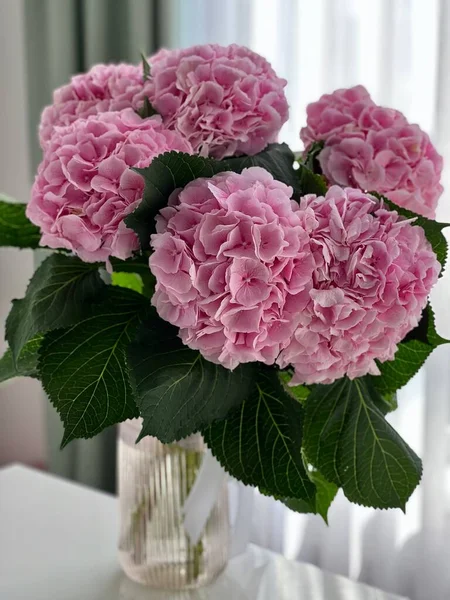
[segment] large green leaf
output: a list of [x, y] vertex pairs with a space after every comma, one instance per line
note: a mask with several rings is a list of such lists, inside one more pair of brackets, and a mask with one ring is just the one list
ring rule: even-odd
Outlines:
[[106, 300], [91, 308], [91, 314], [69, 328], [52, 331], [45, 335], [39, 354], [38, 371], [46, 393], [58, 412], [64, 425], [63, 447], [74, 438], [91, 438], [108, 426], [139, 415], [129, 381], [127, 362], [127, 348], [134, 335], [140, 319], [148, 304], [146, 298], [130, 290], [117, 287], [110, 287]]
[[305, 501], [301, 499], [289, 498], [284, 499], [283, 503], [293, 511], [301, 513], [313, 513], [321, 515], [325, 522], [328, 523], [328, 511], [338, 491], [338, 487], [333, 483], [327, 481], [320, 472], [314, 470], [309, 472], [309, 477], [316, 487], [315, 503]]
[[178, 336], [178, 330], [158, 317], [155, 313], [140, 329], [135, 341], [131, 345], [129, 351], [129, 362], [136, 399], [143, 421], [143, 426], [139, 439], [147, 435], [155, 436], [161, 441], [167, 443], [179, 440], [201, 429], [215, 420], [224, 418], [231, 409], [242, 403], [252, 385], [253, 365], [243, 365], [232, 371], [206, 360], [196, 351], [190, 349], [183, 344]]
[[26, 208], [26, 204], [16, 203], [7, 197], [0, 195], [0, 246], [9, 246], [23, 248], [38, 248], [41, 235], [39, 228], [32, 224], [25, 215]]
[[384, 395], [392, 394], [406, 384], [418, 371], [421, 368], [428, 357], [437, 346], [446, 343], [450, 342], [443, 338], [436, 332], [434, 315], [430, 303], [424, 310], [419, 325], [408, 334], [402, 342], [398, 344], [398, 349], [393, 360], [378, 364], [382, 376], [368, 376], [375, 388]]
[[269, 145], [264, 151], [252, 156], [244, 156], [225, 159], [219, 162], [229, 165], [225, 170], [229, 170], [240, 173], [243, 169], [255, 166], [263, 168], [269, 172], [275, 179], [283, 182], [293, 188], [295, 197], [298, 198], [302, 193], [297, 174], [294, 168], [295, 156], [287, 144], [278, 144], [274, 143]]
[[101, 298], [105, 289], [105, 285], [102, 281], [98, 272], [98, 265], [85, 263], [77, 258], [60, 254], [54, 254], [45, 260], [36, 271], [29, 284], [24, 299], [14, 300], [13, 305], [6, 322], [6, 338], [12, 351], [14, 358], [18, 357], [24, 345], [38, 333], [43, 333], [57, 328], [66, 327], [80, 320], [89, 310], [91, 304]]
[[404, 386], [417, 373], [433, 350], [433, 346], [424, 343], [418, 340], [412, 340], [408, 342], [398, 344], [398, 348], [393, 361], [388, 361], [377, 364], [382, 376], [369, 376], [373, 384], [379, 392], [385, 394], [396, 391]]
[[429, 242], [443, 268], [445, 265], [447, 254], [447, 242], [442, 230], [450, 225], [446, 223], [440, 223], [417, 214], [397, 205], [393, 202], [385, 197], [377, 193], [372, 194], [383, 200], [388, 209], [393, 210], [408, 219], [414, 219], [413, 225], [422, 227]]
[[262, 152], [253, 156], [245, 156], [226, 159], [219, 161], [212, 159], [173, 151], [161, 155], [154, 159], [148, 167], [135, 170], [144, 178], [145, 184], [143, 200], [133, 213], [127, 216], [125, 220], [126, 224], [138, 234], [142, 249], [149, 249], [150, 236], [155, 230], [155, 216], [163, 207], [167, 205], [170, 194], [176, 189], [185, 187], [189, 182], [201, 177], [209, 178], [222, 171], [233, 171], [239, 173], [246, 168], [254, 166], [259, 166], [270, 172], [275, 178], [293, 187], [295, 196], [299, 197], [301, 193], [301, 184], [298, 174], [293, 168], [295, 156], [286, 144], [271, 144]]
[[0, 383], [15, 377], [23, 376], [38, 377], [37, 369], [38, 353], [42, 339], [42, 335], [37, 335], [25, 344], [20, 353], [16, 362], [14, 359], [11, 350], [7, 349], [0, 361]]
[[377, 398], [378, 392], [371, 386], [370, 381], [358, 379], [351, 381], [345, 377], [330, 385], [316, 385], [306, 401], [306, 410], [303, 440], [303, 445], [308, 461], [329, 481], [341, 487], [349, 500], [356, 503], [377, 508], [403, 507], [420, 480], [422, 469], [420, 460], [385, 419], [377, 405], [381, 400]]
[[278, 497], [287, 497], [301, 499], [311, 503], [315, 502], [315, 485], [310, 479], [304, 465], [301, 449], [302, 441], [303, 409], [300, 403], [286, 393], [275, 369], [260, 367], [251, 394], [246, 396], [240, 407], [230, 412], [226, 420], [214, 423], [203, 430], [206, 442], [214, 455], [228, 472], [246, 485], [258, 486], [266, 493]]

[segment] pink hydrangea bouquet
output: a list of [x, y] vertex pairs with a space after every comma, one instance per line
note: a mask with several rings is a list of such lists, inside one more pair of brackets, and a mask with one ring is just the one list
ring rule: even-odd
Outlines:
[[300, 510], [325, 514], [339, 487], [351, 502], [379, 508], [403, 507], [421, 478], [421, 461], [384, 418], [396, 405], [396, 392], [415, 374], [435, 347], [447, 342], [437, 334], [428, 297], [443, 268], [447, 252], [441, 224], [433, 220], [441, 186], [442, 160], [426, 133], [395, 110], [378, 106], [363, 87], [335, 91], [307, 107], [306, 125], [300, 134], [305, 150], [297, 157], [286, 144], [277, 143], [279, 131], [288, 118], [285, 84], [264, 58], [244, 47], [207, 45], [181, 50], [162, 50], [141, 65], [98, 65], [55, 91], [53, 104], [44, 110], [39, 130], [43, 155], [27, 206], [4, 200], [0, 203], [0, 245], [24, 248], [48, 247], [55, 251], [36, 270], [23, 299], [14, 300], [6, 325], [7, 352], [0, 362], [0, 381], [20, 375], [38, 378], [64, 423], [63, 446], [75, 438], [89, 438], [111, 425], [140, 415], [143, 425], [139, 439], [150, 434], [166, 444], [201, 431], [213, 455], [232, 476]]

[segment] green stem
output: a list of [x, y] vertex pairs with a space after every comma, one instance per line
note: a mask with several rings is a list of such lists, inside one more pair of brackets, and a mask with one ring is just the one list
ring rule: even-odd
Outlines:
[[[202, 567], [203, 547], [202, 539], [196, 545], [192, 545], [187, 537], [188, 549], [188, 570], [190, 575], [188, 577], [188, 583], [194, 583], [200, 575]], [[203, 455], [199, 452], [186, 450], [187, 489], [187, 493], [188, 495], [195, 481], [203, 458]]]
[[140, 539], [139, 531], [145, 531], [146, 510], [147, 500], [144, 498], [135, 509], [131, 516], [131, 535], [130, 539], [134, 541], [131, 549], [135, 563], [142, 564], [145, 562], [147, 549], [145, 544], [137, 544]]

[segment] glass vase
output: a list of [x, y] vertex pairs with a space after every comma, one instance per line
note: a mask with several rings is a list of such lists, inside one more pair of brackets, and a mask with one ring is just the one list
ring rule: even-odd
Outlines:
[[229, 551], [229, 526], [228, 491], [225, 483], [207, 522], [200, 540], [195, 544], [191, 544], [183, 526], [183, 506], [199, 470], [206, 448], [202, 436], [196, 434], [176, 444], [163, 444], [153, 437], [145, 437], [139, 443], [135, 443], [141, 428], [141, 420], [125, 421], [120, 425], [118, 447], [119, 500], [120, 510], [119, 560], [125, 572], [132, 580], [155, 588], [172, 589], [186, 589], [195, 588], [213, 581], [227, 564]]

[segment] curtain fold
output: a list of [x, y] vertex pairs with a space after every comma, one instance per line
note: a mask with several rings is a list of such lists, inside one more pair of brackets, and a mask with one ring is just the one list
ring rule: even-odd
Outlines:
[[[70, 75], [88, 70], [93, 64], [125, 61], [135, 63], [140, 61], [140, 53], [151, 54], [160, 44], [165, 44], [164, 33], [169, 30], [166, 21], [171, 19], [171, 5], [155, 0], [40, 0], [24, 0], [28, 96], [28, 116], [30, 131], [30, 144], [31, 162], [33, 173], [42, 158], [37, 138], [37, 127], [43, 107], [51, 102], [53, 90], [69, 81]], [[116, 433], [112, 427], [90, 440], [76, 440], [61, 451], [59, 447], [64, 432], [56, 410], [45, 400], [47, 417], [48, 447], [48, 467], [51, 472], [112, 493], [115, 489]], [[43, 253], [38, 253], [36, 263], [41, 262]]]
[[164, 22], [171, 19], [170, 5], [161, 11], [164, 0], [38, 0], [23, 0], [25, 4], [27, 75], [29, 99], [28, 115], [31, 132], [31, 149], [32, 163], [35, 168], [40, 163], [41, 155], [36, 132], [42, 108], [51, 102], [53, 90], [67, 82], [72, 74], [86, 71], [95, 63], [122, 62], [139, 63], [141, 52], [148, 54], [167, 42], [163, 33], [169, 29]]

